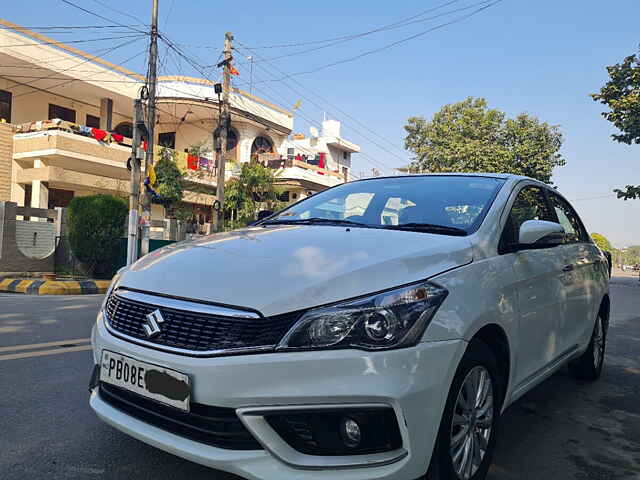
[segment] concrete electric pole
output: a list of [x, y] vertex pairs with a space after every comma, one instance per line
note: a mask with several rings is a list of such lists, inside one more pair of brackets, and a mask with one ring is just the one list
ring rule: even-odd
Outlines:
[[[158, 0], [152, 0], [152, 15], [149, 56], [149, 74], [147, 80], [148, 97], [147, 102], [147, 147], [144, 174], [144, 179], [148, 178], [149, 171], [153, 164], [153, 156], [155, 139], [156, 103], [157, 63], [158, 48], [157, 44], [158, 38]], [[141, 255], [143, 256], [149, 253], [149, 240], [151, 216], [151, 197], [148, 191], [145, 189], [143, 200], [142, 216], [143, 222], [142, 226]]]
[[133, 129], [132, 150], [130, 160], [131, 175], [130, 180], [129, 219], [128, 227], [127, 266], [129, 266], [137, 260], [138, 256], [138, 232], [139, 214], [141, 171], [141, 162], [144, 156], [144, 151], [141, 146], [141, 139], [143, 135], [144, 127], [144, 121], [142, 101], [139, 99], [134, 100], [133, 119]]
[[[225, 160], [227, 148], [228, 134], [230, 123], [230, 101], [232, 46], [233, 36], [230, 32], [226, 32], [224, 44], [224, 58], [223, 62], [224, 66], [223, 74], [222, 103], [219, 116], [217, 132], [219, 132], [220, 150], [217, 163], [217, 181], [216, 196], [218, 208], [215, 209], [216, 215], [215, 230], [218, 232], [224, 230], [224, 212]], [[214, 146], [216, 140], [214, 137]]]

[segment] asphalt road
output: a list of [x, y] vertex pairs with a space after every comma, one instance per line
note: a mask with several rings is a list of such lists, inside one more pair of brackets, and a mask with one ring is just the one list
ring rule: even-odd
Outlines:
[[[100, 422], [88, 407], [87, 385], [91, 367], [88, 338], [102, 296], [40, 297], [0, 294], [0, 475], [1, 479], [82, 478], [119, 479], [128, 478], [161, 480], [179, 478], [218, 480], [230, 480], [239, 478], [191, 463], [136, 441]], [[614, 277], [611, 290], [613, 307], [604, 374], [600, 381], [593, 384], [577, 382], [561, 371], [510, 408], [503, 418], [494, 465], [488, 477], [492, 480], [640, 480], [640, 283], [637, 278]]]

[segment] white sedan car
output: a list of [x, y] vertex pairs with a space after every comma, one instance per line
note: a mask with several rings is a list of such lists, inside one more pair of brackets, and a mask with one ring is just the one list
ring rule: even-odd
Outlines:
[[602, 369], [610, 306], [606, 260], [567, 201], [550, 186], [528, 178], [496, 174], [451, 174], [389, 177], [357, 181], [331, 188], [293, 205], [248, 228], [172, 245], [145, 256], [113, 281], [92, 334], [94, 364], [89, 403], [102, 420], [137, 439], [184, 458], [252, 480], [413, 480], [424, 478], [475, 480], [484, 478], [491, 462], [500, 415], [509, 405], [566, 363], [578, 378], [596, 380]]

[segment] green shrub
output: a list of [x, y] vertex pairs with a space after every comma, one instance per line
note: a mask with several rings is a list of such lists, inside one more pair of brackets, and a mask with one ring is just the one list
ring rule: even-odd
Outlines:
[[158, 202], [168, 208], [179, 203], [182, 199], [183, 195], [183, 174], [176, 165], [174, 157], [175, 153], [165, 149], [162, 152], [160, 160], [156, 163], [155, 168], [157, 182], [156, 191], [160, 197]]
[[68, 206], [68, 236], [71, 249], [76, 258], [81, 262], [88, 275], [97, 278], [109, 278], [115, 273], [119, 249], [119, 240], [125, 233], [125, 224], [128, 213], [128, 206], [123, 199], [109, 195], [95, 195], [84, 197], [75, 197]]

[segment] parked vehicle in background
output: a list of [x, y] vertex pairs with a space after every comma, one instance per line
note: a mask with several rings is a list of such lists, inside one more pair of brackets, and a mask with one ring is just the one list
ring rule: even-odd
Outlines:
[[113, 280], [92, 333], [94, 369], [89, 403], [101, 419], [136, 438], [181, 457], [254, 480], [416, 479], [475, 480], [484, 479], [494, 452], [499, 419], [505, 408], [566, 363], [577, 378], [596, 381], [602, 370], [609, 317], [608, 269], [605, 255], [595, 246], [574, 209], [558, 192], [530, 178], [495, 174], [449, 174], [388, 177], [356, 181], [325, 190], [243, 230], [175, 244], [149, 254]]

